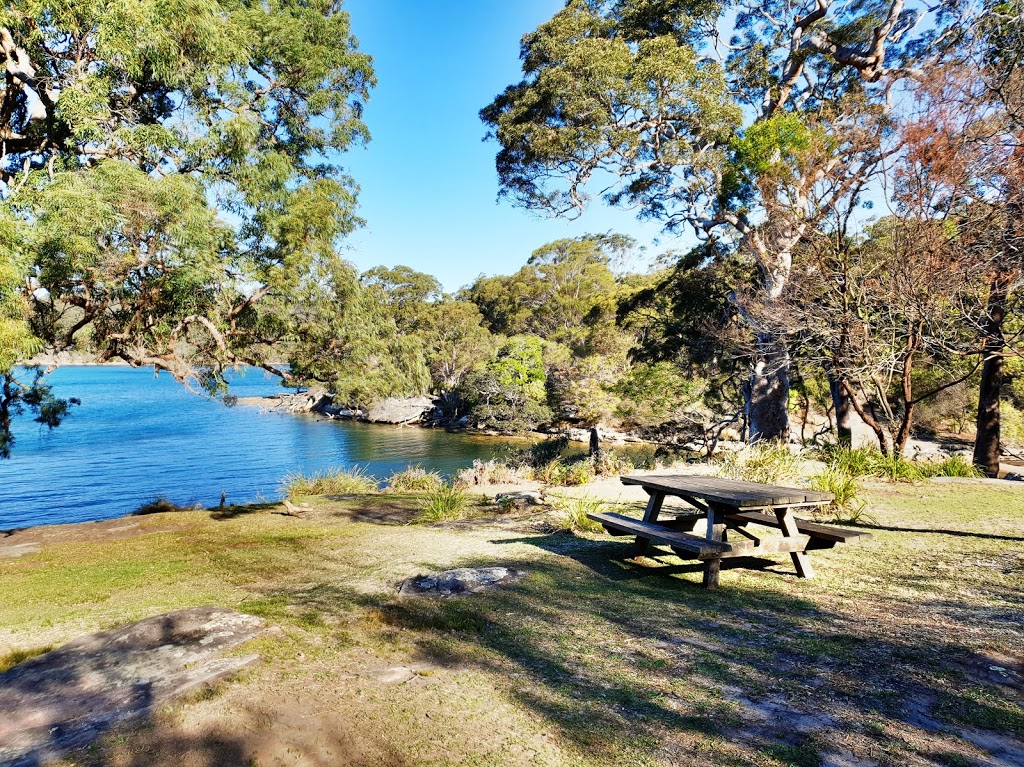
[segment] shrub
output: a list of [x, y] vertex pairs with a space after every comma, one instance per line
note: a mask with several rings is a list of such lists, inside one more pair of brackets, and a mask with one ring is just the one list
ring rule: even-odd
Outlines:
[[408, 467], [405, 471], [393, 473], [387, 481], [386, 492], [437, 492], [444, 483], [443, 477], [436, 472], [428, 472], [421, 467]]
[[810, 477], [810, 485], [813, 490], [834, 494], [834, 499], [828, 508], [828, 520], [836, 522], [856, 522], [864, 517], [865, 501], [859, 497], [861, 489], [855, 478], [843, 469], [827, 466], [821, 474]]
[[454, 484], [444, 484], [429, 496], [417, 520], [424, 523], [432, 523], [464, 519], [469, 504], [469, 498], [465, 490]]
[[726, 453], [720, 460], [718, 472], [720, 476], [746, 481], [770, 484], [795, 477], [798, 459], [784, 442], [773, 441], [756, 444], [740, 453]]
[[596, 457], [592, 459], [594, 474], [598, 476], [617, 476], [630, 473], [634, 470], [633, 462], [628, 458], [609, 450], [602, 450]]
[[558, 514], [557, 522], [560, 529], [575, 533], [581, 532], [598, 533], [603, 531], [603, 527], [598, 523], [588, 518], [589, 513], [599, 513], [605, 510], [606, 504], [600, 500], [585, 496], [583, 497], [559, 497], [554, 500], [553, 505]]
[[281, 481], [288, 498], [311, 495], [350, 495], [371, 494], [379, 492], [377, 480], [366, 474], [365, 470], [357, 466], [349, 469], [336, 468], [308, 475], [290, 474]]

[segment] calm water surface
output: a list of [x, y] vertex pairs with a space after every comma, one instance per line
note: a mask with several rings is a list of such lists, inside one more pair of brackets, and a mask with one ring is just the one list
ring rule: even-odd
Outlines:
[[[0, 530], [45, 524], [87, 521], [122, 516], [159, 496], [180, 504], [217, 505], [223, 490], [230, 504], [281, 498], [280, 481], [288, 473], [358, 466], [380, 479], [414, 464], [449, 475], [478, 458], [490, 458], [507, 447], [502, 441], [412, 427], [390, 427], [321, 420], [314, 417], [264, 413], [255, 407], [229, 407], [188, 392], [167, 375], [124, 367], [65, 367], [48, 377], [57, 396], [81, 398], [82, 403], [62, 425], [51, 432], [25, 416], [18, 421], [12, 459], [0, 462]], [[232, 392], [239, 396], [257, 396], [281, 391], [274, 379], [256, 370], [233, 380]]]

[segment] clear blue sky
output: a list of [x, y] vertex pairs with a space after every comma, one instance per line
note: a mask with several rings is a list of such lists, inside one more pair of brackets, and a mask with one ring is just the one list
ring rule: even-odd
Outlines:
[[647, 247], [648, 256], [686, 244], [667, 236], [652, 245], [661, 227], [637, 222], [630, 211], [611, 210], [598, 201], [576, 222], [547, 219], [497, 199], [498, 186], [494, 168], [495, 142], [481, 142], [486, 130], [477, 115], [504, 87], [520, 79], [519, 40], [563, 6], [563, 0], [346, 0], [360, 48], [374, 58], [378, 82], [364, 115], [373, 137], [368, 147], [352, 150], [342, 161], [361, 187], [360, 212], [368, 225], [348, 239], [346, 256], [363, 271], [371, 266], [404, 264], [438, 277], [450, 292], [473, 281], [480, 274], [508, 274], [521, 267], [534, 249], [549, 241], [590, 232], [618, 231], [632, 235]]

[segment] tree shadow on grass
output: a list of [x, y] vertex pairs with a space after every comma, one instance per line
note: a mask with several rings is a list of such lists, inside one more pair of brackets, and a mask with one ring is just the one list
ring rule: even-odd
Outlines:
[[846, 525], [853, 528], [871, 529], [891, 532], [917, 534], [931, 534], [984, 539], [989, 540], [1000, 540], [1014, 542], [1024, 542], [1024, 536], [1011, 536], [960, 530], [942, 529], [926, 529], [902, 527], [859, 522], [851, 522]]
[[254, 514], [266, 512], [274, 512], [287, 515], [282, 509], [280, 502], [271, 502], [255, 503], [240, 505], [231, 505], [223, 507], [215, 507], [207, 509], [210, 514], [210, 518], [219, 521], [236, 519], [242, 517]]
[[808, 764], [818, 764], [826, 751], [894, 755], [886, 764], [905, 764], [900, 755], [978, 754], [977, 750], [959, 737], [965, 726], [997, 732], [1008, 752], [1024, 757], [1012, 739], [1021, 735], [1014, 701], [996, 686], [950, 687], [951, 668], [974, 656], [974, 649], [957, 635], [893, 634], [885, 627], [771, 586], [732, 584], [713, 592], [677, 575], [688, 567], [625, 570], [611, 558], [622, 551], [622, 544], [586, 541], [557, 535], [524, 540], [565, 558], [536, 561], [464, 561], [462, 566], [503, 565], [529, 571], [527, 579], [513, 587], [464, 600], [401, 600], [381, 608], [388, 624], [417, 633], [420, 652], [433, 662], [476, 666], [505, 681], [508, 694], [559, 728], [562, 736], [587, 753], [614, 762], [655, 756], [671, 745], [699, 762], [702, 749], [711, 748], [721, 762], [753, 763], [779, 753], [805, 753]]

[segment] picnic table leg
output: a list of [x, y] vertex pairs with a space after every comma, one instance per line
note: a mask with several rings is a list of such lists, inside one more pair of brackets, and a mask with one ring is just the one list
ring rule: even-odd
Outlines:
[[[710, 541], [720, 542], [725, 540], [727, 535], [725, 520], [726, 510], [708, 503], [707, 516], [707, 527], [706, 538]], [[708, 589], [716, 589], [719, 584], [719, 575], [721, 564], [721, 557], [714, 558], [705, 560], [704, 567], [703, 586]]]
[[[650, 496], [644, 515], [643, 521], [649, 523], [655, 523], [659, 515], [665, 496], [663, 492], [647, 490]], [[630, 554], [632, 558], [646, 556], [651, 543], [650, 539], [641, 536], [637, 536]]]
[[[792, 537], [799, 534], [791, 507], [781, 509], [775, 509], [775, 513], [778, 520], [783, 537]], [[799, 578], [814, 578], [814, 572], [807, 553], [803, 551], [791, 552], [791, 557]]]

